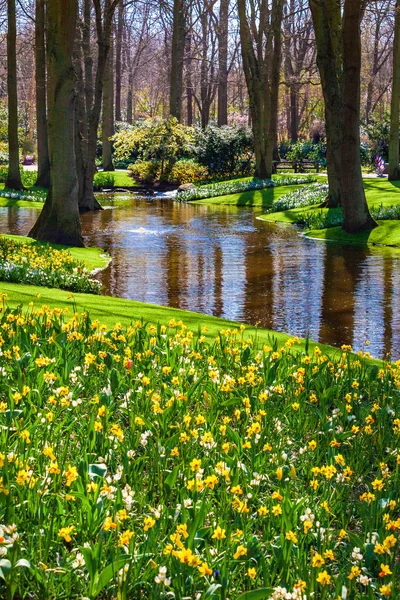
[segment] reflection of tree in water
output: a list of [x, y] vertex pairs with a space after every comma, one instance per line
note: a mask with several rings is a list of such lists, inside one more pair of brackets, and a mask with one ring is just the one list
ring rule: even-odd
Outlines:
[[325, 269], [322, 299], [322, 307], [320, 337], [323, 341], [339, 347], [345, 343], [352, 343], [355, 314], [355, 294], [357, 284], [361, 276], [363, 264], [368, 251], [357, 247], [342, 247], [335, 244], [327, 245], [327, 250], [325, 254]]

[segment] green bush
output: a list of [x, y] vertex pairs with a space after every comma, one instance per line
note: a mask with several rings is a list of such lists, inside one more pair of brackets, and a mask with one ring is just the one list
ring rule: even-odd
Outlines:
[[113, 187], [115, 179], [113, 174], [109, 172], [105, 173], [103, 172], [99, 172], [94, 175], [94, 188], [97, 189]]
[[207, 167], [211, 175], [219, 175], [219, 176], [239, 174], [245, 175], [251, 173], [253, 166], [253, 138], [250, 130], [242, 128], [209, 126], [204, 130], [197, 129], [195, 133], [195, 143], [194, 154], [199, 163]]
[[129, 170], [131, 171], [133, 178], [139, 182], [144, 183], [150, 184], [157, 180], [160, 174], [160, 170], [161, 170], [159, 161], [145, 160], [139, 160], [133, 164], [129, 165]]
[[180, 159], [175, 163], [170, 171], [166, 176], [167, 181], [174, 184], [180, 184], [196, 182], [205, 180], [208, 176], [208, 172], [207, 167], [198, 163], [193, 159]]
[[[386, 163], [388, 160], [389, 142], [390, 132], [390, 118], [388, 113], [384, 113], [383, 117], [378, 117], [373, 120], [367, 125], [365, 126], [364, 131], [368, 137], [368, 145], [364, 144], [361, 156], [363, 165], [365, 166], [374, 164], [376, 156], [380, 156]], [[367, 154], [365, 151], [365, 147], [369, 150]]]

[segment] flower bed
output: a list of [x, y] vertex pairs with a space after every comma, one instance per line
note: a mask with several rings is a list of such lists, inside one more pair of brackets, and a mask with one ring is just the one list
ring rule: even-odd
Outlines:
[[62, 289], [78, 292], [99, 293], [101, 288], [100, 282], [90, 277], [90, 274], [86, 268], [83, 261], [76, 260], [67, 249], [57, 249], [45, 244], [35, 243], [22, 243], [0, 236], [0, 281], [29, 284]]
[[169, 327], [138, 322], [125, 331], [118, 323], [111, 331], [84, 315], [69, 315], [45, 307], [24, 312], [5, 308], [0, 315], [0, 508], [1, 597], [136, 599], [141, 598], [272, 598], [317, 599], [398, 597], [400, 590], [400, 565], [398, 558], [400, 519], [399, 501], [400, 365], [374, 366], [363, 357], [351, 357], [348, 346], [329, 359], [317, 348], [309, 355], [296, 352], [296, 339], [288, 341], [283, 349], [254, 347], [242, 329], [221, 332], [214, 344], [207, 344], [201, 332], [194, 336], [183, 324], [170, 321]]
[[285, 186], [312, 183], [316, 178], [309, 176], [303, 176], [301, 177], [281, 177], [275, 180], [262, 180], [258, 179], [246, 180], [235, 180], [211, 184], [184, 191], [177, 194], [177, 199], [184, 201], [190, 201], [203, 199], [233, 194], [249, 191]]

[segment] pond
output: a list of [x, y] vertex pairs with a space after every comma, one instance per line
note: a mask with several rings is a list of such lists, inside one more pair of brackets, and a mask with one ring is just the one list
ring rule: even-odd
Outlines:
[[[394, 360], [400, 359], [400, 252], [383, 248], [328, 244], [302, 237], [294, 227], [267, 223], [256, 218], [261, 212], [241, 207], [182, 204], [169, 199], [149, 198], [131, 195], [119, 200], [114, 207], [112, 197], [102, 198], [102, 203], [112, 206], [99, 213], [82, 215], [82, 223], [86, 244], [105, 248], [113, 258], [111, 265], [98, 276], [107, 294], [209, 314], [294, 334], [338, 346], [348, 342], [357, 350], [364, 347], [377, 357], [389, 356]], [[1, 208], [0, 213], [0, 232], [26, 235], [37, 216], [37, 210]], [[364, 345], [366, 340], [371, 342], [367, 349]]]

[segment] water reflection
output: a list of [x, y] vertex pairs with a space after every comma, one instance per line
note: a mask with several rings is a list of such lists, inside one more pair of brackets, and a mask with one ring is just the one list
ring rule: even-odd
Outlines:
[[[379, 248], [347, 246], [328, 244], [302, 238], [294, 228], [270, 224], [257, 220], [253, 211], [245, 208], [186, 205], [164, 200], [133, 197], [131, 204], [117, 207], [93, 215], [87, 214], [81, 218], [87, 244], [104, 247], [114, 257], [110, 267], [98, 276], [104, 286], [105, 293], [152, 303], [162, 304], [261, 325], [265, 327], [313, 338], [339, 346], [343, 343], [351, 343], [359, 350], [369, 338], [371, 354], [381, 357], [388, 354], [395, 359], [400, 358], [400, 252]], [[0, 212], [0, 232], [27, 234], [37, 215], [37, 211], [2, 208]]]

